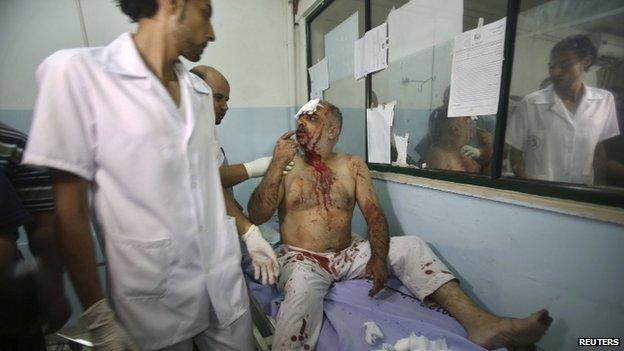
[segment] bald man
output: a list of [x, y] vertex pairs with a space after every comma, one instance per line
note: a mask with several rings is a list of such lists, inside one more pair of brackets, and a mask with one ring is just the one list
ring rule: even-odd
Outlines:
[[[273, 284], [277, 279], [279, 272], [276, 257], [269, 243], [264, 238], [260, 229], [251, 223], [242, 211], [242, 207], [235, 201], [231, 187], [250, 178], [263, 176], [271, 163], [272, 157], [265, 157], [242, 164], [228, 165], [222, 147], [218, 160], [222, 185], [224, 189], [224, 197], [227, 214], [235, 218], [236, 226], [241, 238], [245, 243], [251, 257], [255, 272], [255, 279], [265, 284]], [[201, 65], [195, 67], [190, 71], [196, 75], [191, 78], [204, 81], [212, 90], [216, 126], [220, 124], [227, 112], [230, 92], [230, 86], [226, 78], [217, 70], [209, 66]], [[292, 164], [282, 169], [285, 175], [292, 168]], [[266, 232], [266, 236], [271, 236], [268, 228], [263, 227]]]
[[[224, 188], [231, 188], [231, 187], [251, 178], [264, 176], [271, 162], [272, 156], [264, 157], [242, 164], [229, 165], [222, 147], [219, 159], [221, 180]], [[228, 102], [230, 98], [230, 85], [224, 75], [214, 68], [206, 65], [201, 65], [193, 68], [191, 72], [202, 79], [212, 90], [216, 125], [220, 125], [225, 117], [228, 110]], [[284, 171], [291, 169], [293, 165], [289, 165]], [[232, 195], [231, 189], [229, 189], [230, 195]]]

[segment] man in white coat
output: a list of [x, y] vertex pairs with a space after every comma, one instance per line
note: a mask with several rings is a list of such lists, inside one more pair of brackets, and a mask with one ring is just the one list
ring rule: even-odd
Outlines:
[[[122, 11], [138, 24], [138, 32], [123, 34], [106, 47], [61, 50], [47, 58], [37, 71], [39, 89], [31, 135], [23, 162], [52, 169], [61, 246], [70, 275], [85, 311], [80, 320], [90, 330], [96, 350], [192, 350], [193, 342], [202, 350], [252, 350], [253, 346], [247, 294], [240, 266], [240, 249], [233, 219], [228, 219], [217, 164], [218, 145], [214, 137], [215, 119], [210, 89], [204, 84], [196, 84], [177, 57], [182, 56], [193, 62], [198, 61], [207, 44], [216, 39], [211, 23], [212, 9], [211, 0], [116, 0]], [[94, 248], [89, 231], [89, 214], [104, 247], [108, 277], [108, 298], [103, 295], [96, 268]], [[274, 261], [262, 253], [266, 243], [247, 240], [248, 249], [256, 252], [256, 264], [266, 272]]]

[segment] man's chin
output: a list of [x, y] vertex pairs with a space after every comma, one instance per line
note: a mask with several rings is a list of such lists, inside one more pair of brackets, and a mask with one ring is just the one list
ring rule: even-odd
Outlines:
[[201, 56], [203, 52], [203, 50], [202, 50], [198, 53], [183, 53], [182, 56], [191, 62], [198, 62], [201, 58]]

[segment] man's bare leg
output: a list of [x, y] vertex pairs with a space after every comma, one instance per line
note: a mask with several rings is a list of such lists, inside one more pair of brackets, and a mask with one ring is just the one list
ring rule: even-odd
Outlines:
[[500, 317], [491, 314], [478, 307], [460, 288], [458, 281], [450, 281], [439, 288], [430, 296], [432, 300], [439, 304], [454, 316], [467, 331], [469, 340], [490, 350], [502, 347], [527, 346], [532, 345], [542, 337], [552, 322], [547, 310], [541, 310], [524, 319]]

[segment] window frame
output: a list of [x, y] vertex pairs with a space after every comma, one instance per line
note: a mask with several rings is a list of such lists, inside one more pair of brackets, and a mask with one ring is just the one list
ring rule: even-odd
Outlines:
[[[414, 176], [513, 191], [542, 196], [624, 208], [624, 189], [602, 188], [564, 183], [502, 177], [502, 166], [510, 88], [512, 75], [517, 21], [521, 0], [508, 0], [504, 53], [499, 100], [494, 137], [491, 173], [487, 175], [480, 175], [468, 173], [442, 170], [411, 168], [394, 166], [386, 164], [371, 163], [366, 160], [369, 169], [381, 172], [404, 174]], [[311, 66], [312, 57], [310, 24], [336, 0], [323, 0], [306, 18], [306, 43], [307, 69]], [[365, 110], [370, 105], [372, 88], [372, 73], [365, 76]], [[365, 0], [365, 32], [371, 30], [371, 0]], [[308, 98], [310, 98], [310, 76], [306, 73], [307, 80]], [[365, 154], [368, 155], [368, 143], [365, 137]], [[362, 117], [366, 125], [366, 118], [365, 113]]]

